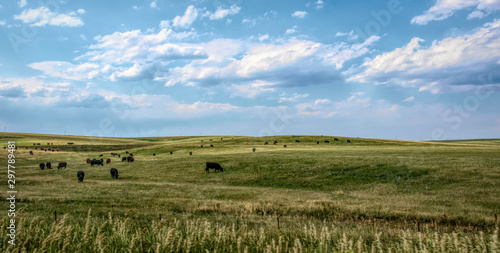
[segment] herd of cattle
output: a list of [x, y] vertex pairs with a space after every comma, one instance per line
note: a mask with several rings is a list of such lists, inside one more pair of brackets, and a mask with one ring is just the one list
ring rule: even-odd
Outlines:
[[[110, 158], [104, 159], [105, 158], [97, 159], [93, 159], [87, 158], [86, 163], [92, 167], [96, 165], [104, 166], [104, 163], [108, 164], [112, 163]], [[219, 163], [211, 162], [206, 162], [205, 172], [208, 173], [210, 169], [214, 169], [216, 173], [217, 172], [223, 172], [223, 169]], [[121, 156], [121, 154], [115, 153], [111, 153], [112, 157], [118, 156], [122, 162], [134, 162], [133, 154], [126, 151], [127, 156]], [[50, 161], [46, 163], [40, 163], [39, 166], [41, 170], [48, 169], [52, 169], [52, 165]], [[77, 171], [77, 177], [79, 182], [83, 182], [85, 175], [84, 171]], [[112, 178], [118, 179], [118, 170], [115, 168], [111, 168], [110, 171]], [[67, 167], [67, 162], [59, 162], [57, 168], [59, 169]], [[53, 149], [48, 149], [40, 148], [41, 151], [45, 150], [56, 151]], [[275, 145], [279, 143], [276, 140], [272, 142]], [[352, 143], [348, 138], [345, 143]], [[334, 138], [333, 141], [341, 141], [337, 138]], [[330, 140], [325, 140], [324, 143], [330, 143]], [[300, 143], [300, 140], [295, 140], [295, 143]], [[268, 145], [270, 143], [265, 141], [264, 145]], [[40, 143], [33, 143], [33, 145], [40, 145]], [[33, 155], [33, 151], [29, 151], [30, 155]], [[103, 157], [104, 155], [100, 153], [99, 157]], [[257, 150], [253, 147], [252, 150], [254, 152]], [[318, 140], [315, 144], [321, 144]], [[53, 143], [47, 143], [47, 145], [53, 145]], [[210, 143], [210, 147], [214, 147], [214, 145]], [[189, 155], [194, 154], [190, 150]], [[72, 145], [74, 143], [68, 143], [68, 145]], [[169, 154], [174, 154], [171, 150]], [[284, 148], [288, 147], [285, 143]], [[201, 145], [201, 149], [205, 146]], [[156, 156], [155, 152], [152, 156]], [[212, 141], [212, 139], [209, 140]], [[28, 149], [28, 147], [25, 148]]]

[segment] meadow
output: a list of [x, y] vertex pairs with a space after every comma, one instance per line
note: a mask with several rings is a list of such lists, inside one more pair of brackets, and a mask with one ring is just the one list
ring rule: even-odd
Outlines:
[[[7, 141], [16, 141], [16, 220], [17, 224], [16, 245], [10, 245], [6, 236], [9, 219], [6, 214], [9, 207], [6, 183], [2, 188], [0, 209], [2, 213], [0, 249], [5, 252], [288, 252], [496, 252], [500, 249], [498, 228], [500, 211], [500, 140], [472, 140], [437, 142], [420, 142], [332, 136], [282, 136], [264, 137], [218, 136], [128, 138], [107, 138], [37, 134], [1, 133], [0, 138], [0, 178], [7, 182]], [[223, 173], [205, 172], [205, 162], [219, 162], [224, 169]], [[112, 163], [93, 167], [86, 163], [86, 159], [100, 158], [100, 154]], [[39, 164], [49, 162], [54, 166], [63, 161], [68, 163], [67, 168], [40, 170]], [[126, 152], [133, 153], [135, 162], [123, 162], [111, 152], [127, 156]], [[111, 179], [110, 168], [119, 169], [119, 179]], [[76, 174], [81, 170], [85, 172], [85, 180], [79, 184]], [[41, 148], [58, 150], [40, 152]]]

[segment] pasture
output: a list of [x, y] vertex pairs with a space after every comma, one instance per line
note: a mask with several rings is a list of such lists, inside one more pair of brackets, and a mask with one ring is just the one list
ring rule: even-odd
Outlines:
[[[398, 251], [402, 252], [431, 251], [479, 251], [498, 252], [498, 217], [500, 210], [500, 140], [477, 140], [438, 142], [419, 142], [331, 136], [282, 136], [264, 137], [216, 136], [129, 138], [107, 138], [11, 133], [0, 133], [0, 164], [5, 168], [7, 164], [7, 141], [16, 141], [16, 215], [18, 230], [15, 246], [9, 246], [6, 229], [9, 219], [2, 214], [0, 248], [5, 252], [28, 250], [82, 252], [87, 251], [120, 252], [128, 250], [132, 252], [199, 252], [207, 250], [221, 252], [332, 252]], [[205, 162], [217, 162], [224, 168], [223, 172], [205, 172]], [[111, 159], [111, 163], [92, 167], [86, 162], [86, 158]], [[4, 183], [0, 212], [8, 213], [7, 187]], [[127, 156], [126, 152], [133, 153], [134, 162], [123, 162], [111, 152]], [[54, 168], [41, 170], [38, 164], [51, 162]], [[119, 179], [111, 178], [110, 168], [119, 170]], [[77, 174], [80, 170], [85, 172], [84, 182], [78, 183]], [[3, 182], [7, 182], [7, 172], [4, 168], [0, 173]], [[57, 169], [58, 162], [67, 162], [67, 168]], [[40, 148], [54, 149], [59, 151], [40, 151]]]

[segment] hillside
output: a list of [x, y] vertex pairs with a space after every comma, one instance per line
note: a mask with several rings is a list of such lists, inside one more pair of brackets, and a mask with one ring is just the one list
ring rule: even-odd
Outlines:
[[[391, 242], [407, 229], [416, 232], [424, 227], [429, 231], [472, 233], [479, 231], [490, 233], [496, 227], [495, 215], [500, 214], [500, 149], [499, 140], [477, 140], [454, 142], [420, 142], [329, 136], [281, 136], [265, 137], [219, 136], [129, 138], [106, 138], [10, 133], [0, 133], [0, 164], [7, 164], [7, 141], [16, 140], [16, 184], [19, 216], [44, 221], [41, 229], [53, 221], [56, 211], [60, 220], [66, 213], [68, 221], [75, 226], [84, 226], [90, 209], [97, 222], [113, 217], [117, 219], [129, 218], [132, 226], [138, 229], [151, 226], [152, 221], [161, 219], [170, 222], [202, 219], [218, 225], [244, 224], [247, 229], [265, 229], [270, 241], [277, 234], [290, 236], [291, 246], [305, 224], [319, 226], [328, 222], [332, 226], [342, 228], [339, 232], [353, 238], [363, 234], [363, 245], [373, 244], [377, 230], [381, 232], [385, 242]], [[224, 173], [205, 173], [205, 162], [219, 162], [224, 169]], [[38, 164], [50, 161], [53, 165], [63, 161], [68, 163], [67, 169], [40, 169]], [[86, 163], [86, 159], [100, 158], [100, 154], [112, 162], [103, 166], [92, 167]], [[128, 164], [110, 153], [117, 153], [126, 156], [132, 152], [136, 161]], [[86, 173], [83, 183], [78, 183], [76, 173], [81, 170]], [[119, 179], [111, 179], [110, 168], [119, 169]], [[1, 210], [8, 210], [8, 201], [2, 201]], [[1, 170], [0, 177], [7, 178], [7, 170]], [[280, 216], [280, 230], [277, 230], [277, 216]], [[7, 249], [5, 240], [1, 249]], [[52, 151], [40, 151], [41, 147]]]

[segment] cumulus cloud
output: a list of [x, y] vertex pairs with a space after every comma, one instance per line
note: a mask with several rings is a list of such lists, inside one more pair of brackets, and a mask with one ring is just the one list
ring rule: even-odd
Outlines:
[[285, 35], [290, 35], [296, 33], [297, 31], [298, 26], [296, 25], [292, 26], [294, 27], [288, 29], [285, 31]]
[[305, 11], [296, 11], [290, 15], [293, 17], [298, 18], [304, 18], [308, 13]]
[[271, 87], [275, 84], [259, 80], [255, 80], [257, 81], [247, 84], [243, 84], [239, 85], [233, 84], [231, 86], [231, 90], [233, 91], [232, 95], [235, 96], [245, 97], [250, 98], [254, 98], [262, 93], [275, 91], [275, 88]]
[[231, 5], [229, 9], [225, 9], [219, 6], [216, 11], [212, 13], [212, 12], [207, 11], [201, 16], [206, 17], [207, 17], [211, 20], [219, 20], [224, 18], [230, 15], [234, 15], [240, 12], [241, 8], [241, 7], [235, 5]]
[[6, 24], [6, 20], [4, 19], [5, 20], [0, 20], [0, 26], [5, 26]]
[[259, 36], [259, 41], [261, 41], [261, 42], [269, 39], [269, 35], [268, 34], [264, 34], [264, 35]]
[[308, 116], [319, 116], [325, 118], [329, 118], [334, 116], [338, 113], [332, 106], [333, 102], [328, 99], [318, 99], [313, 102], [309, 103], [303, 103], [296, 105], [297, 114], [299, 115]]
[[27, 4], [27, 0], [19, 0], [18, 3], [19, 8], [22, 8], [26, 6]]
[[[479, 85], [484, 84], [478, 77], [485, 73], [499, 73], [500, 67], [497, 63], [500, 58], [500, 19], [492, 23], [488, 23], [468, 34], [460, 36], [446, 38], [440, 41], [434, 41], [428, 48], [421, 45], [423, 40], [419, 38], [414, 38], [405, 46], [379, 55], [372, 59], [366, 60], [360, 69], [361, 73], [352, 76], [347, 80], [362, 82], [372, 82], [380, 84], [388, 83], [410, 87], [418, 87], [422, 90], [429, 90], [435, 93], [449, 85]], [[490, 80], [497, 84], [500, 80]]]
[[191, 5], [189, 6], [188, 6], [183, 16], [177, 16], [172, 20], [172, 24], [174, 27], [181, 28], [186, 28], [190, 27], [193, 22], [197, 19], [198, 15], [198, 10], [195, 6]]
[[452, 1], [446, 0], [437, 0], [433, 6], [420, 15], [413, 17], [411, 21], [412, 24], [425, 25], [432, 21], [444, 20], [448, 18], [453, 15], [456, 11], [473, 7], [477, 10], [469, 14], [468, 19], [477, 18], [481, 18], [491, 12], [494, 11], [500, 10], [500, 0], [456, 0]]
[[[83, 26], [84, 24], [80, 17], [74, 12], [67, 14], [61, 14], [54, 12], [50, 11], [50, 9], [42, 6], [36, 9], [24, 9], [20, 15], [14, 15], [14, 19], [20, 20], [24, 23], [29, 24], [32, 26], [44, 26], [48, 25], [55, 26], [63, 26], [74, 27]], [[84, 9], [79, 9], [78, 14], [80, 15], [84, 13]]]

